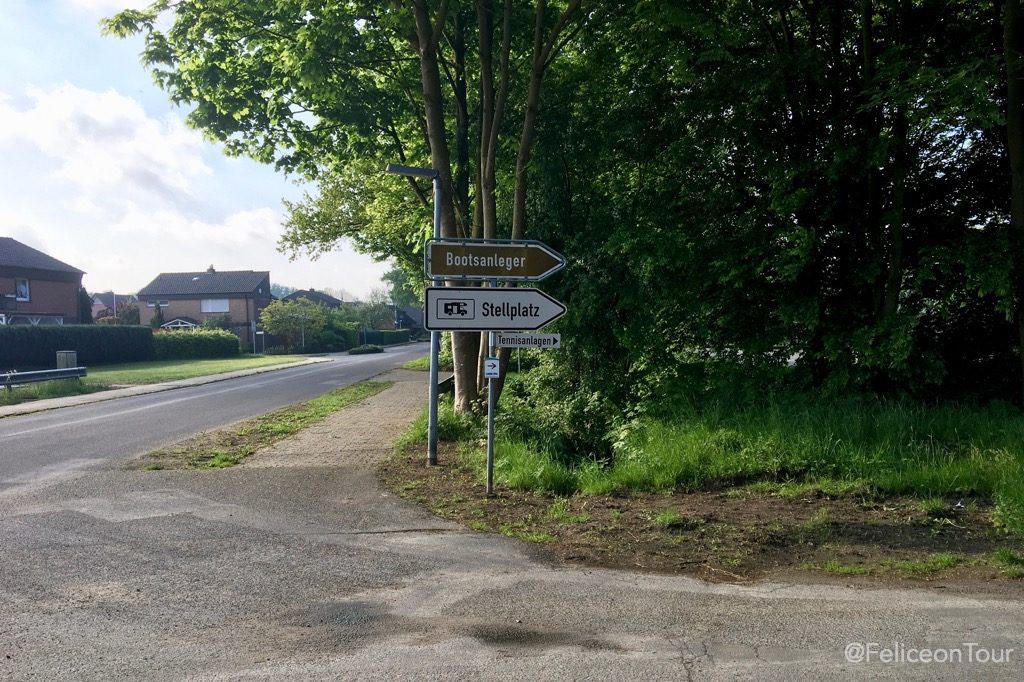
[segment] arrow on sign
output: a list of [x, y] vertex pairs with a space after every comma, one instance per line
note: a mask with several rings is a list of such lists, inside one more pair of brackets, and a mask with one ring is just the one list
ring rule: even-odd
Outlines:
[[539, 281], [563, 268], [565, 264], [564, 257], [541, 242], [530, 240], [430, 240], [427, 245], [425, 256], [426, 272], [430, 278], [439, 278], [478, 280]]
[[562, 316], [566, 311], [565, 306], [539, 289], [530, 288], [428, 287], [425, 296], [425, 328], [434, 331], [487, 331], [510, 330], [536, 330]]

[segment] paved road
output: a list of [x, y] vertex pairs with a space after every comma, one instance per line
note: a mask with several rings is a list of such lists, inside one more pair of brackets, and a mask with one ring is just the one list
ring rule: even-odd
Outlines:
[[388, 348], [385, 353], [353, 356], [342, 354], [330, 356], [331, 361], [158, 393], [95, 403], [29, 415], [0, 419], [0, 493], [9, 488], [52, 479], [74, 471], [103, 465], [110, 460], [121, 460], [202, 431], [275, 410], [368, 378], [428, 352], [424, 343]]
[[[115, 463], [0, 493], [0, 678], [20, 680], [310, 680], [479, 679], [580, 680], [823, 679], [1024, 680], [1024, 611], [1020, 597], [979, 590], [970, 594], [946, 594], [939, 584], [900, 590], [801, 584], [711, 585], [691, 579], [557, 565], [533, 545], [471, 531], [439, 519], [380, 490], [373, 469], [399, 425], [421, 411], [426, 386], [422, 373], [404, 372], [392, 388], [236, 468], [222, 471], [121, 471]], [[914, 664], [924, 653], [953, 662]], [[847, 660], [861, 652], [871, 661]]]

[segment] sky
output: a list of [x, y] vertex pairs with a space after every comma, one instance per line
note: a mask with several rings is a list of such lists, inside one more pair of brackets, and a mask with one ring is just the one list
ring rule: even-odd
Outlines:
[[100, 35], [99, 20], [125, 8], [146, 6], [143, 0], [0, 0], [0, 236], [9, 236], [86, 272], [82, 283], [89, 292], [135, 293], [162, 272], [202, 271], [212, 264], [217, 270], [269, 270], [272, 283], [299, 288], [340, 289], [362, 299], [381, 285], [380, 277], [390, 266], [355, 252], [348, 243], [314, 261], [304, 256], [292, 261], [276, 250], [285, 215], [281, 199], [298, 200], [307, 189], [267, 165], [228, 156], [183, 123], [188, 110], [174, 106], [139, 62], [142, 38], [122, 39]]

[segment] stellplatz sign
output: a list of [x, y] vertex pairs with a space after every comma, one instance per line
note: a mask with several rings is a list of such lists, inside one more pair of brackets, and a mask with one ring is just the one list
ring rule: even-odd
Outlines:
[[429, 240], [425, 252], [425, 269], [430, 278], [478, 280], [529, 281], [540, 281], [566, 266], [564, 257], [543, 243], [531, 240], [441, 240]]
[[434, 331], [471, 331], [536, 330], [561, 317], [566, 311], [565, 306], [538, 289], [530, 288], [435, 287], [428, 287], [425, 293], [425, 328]]

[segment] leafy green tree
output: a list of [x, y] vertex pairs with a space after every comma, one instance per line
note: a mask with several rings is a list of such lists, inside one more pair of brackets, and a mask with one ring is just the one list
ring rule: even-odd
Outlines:
[[260, 322], [266, 332], [284, 338], [290, 348], [305, 351], [307, 344], [316, 340], [327, 324], [327, 312], [325, 308], [305, 298], [292, 301], [275, 300], [260, 312]]
[[159, 329], [166, 322], [163, 309], [157, 301], [154, 308], [154, 312], [153, 316], [150, 320], [150, 326], [155, 329]]
[[94, 324], [92, 313], [92, 298], [88, 293], [85, 288], [79, 288], [78, 295], [79, 324]]
[[[317, 182], [317, 191], [289, 208], [290, 216], [281, 245], [286, 251], [316, 256], [345, 238], [379, 258], [391, 257], [413, 269], [431, 225], [430, 190], [412, 179], [383, 174], [388, 161], [437, 168], [445, 197], [440, 208], [443, 236], [498, 236], [498, 168], [515, 168], [507, 177], [513, 211], [508, 229], [512, 237], [525, 237], [528, 174], [545, 75], [587, 17], [582, 0], [538, 1], [530, 6], [506, 0], [499, 10], [492, 1], [327, 2], [313, 6], [305, 0], [155, 0], [146, 10], [126, 10], [105, 22], [105, 30], [116, 35], [145, 34], [144, 62], [175, 102], [192, 105], [187, 122], [223, 144], [228, 154], [244, 154]], [[479, 334], [454, 334], [457, 408], [466, 410], [477, 395]], [[476, 203], [471, 202], [470, 186], [476, 187]]]
[[408, 307], [418, 305], [422, 299], [424, 286], [421, 267], [421, 277], [413, 278], [407, 271], [400, 268], [393, 268], [382, 276], [382, 280], [387, 286], [387, 295], [392, 303], [399, 307]]

